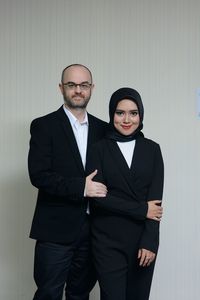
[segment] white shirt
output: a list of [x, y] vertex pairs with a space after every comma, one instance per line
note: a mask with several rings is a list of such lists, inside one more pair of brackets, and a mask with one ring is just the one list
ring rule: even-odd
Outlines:
[[88, 135], [88, 116], [86, 111], [84, 119], [81, 123], [63, 104], [63, 106], [64, 110], [69, 119], [71, 125], [73, 130], [74, 136], [75, 136], [78, 147], [81, 157], [84, 168], [85, 168], [86, 158], [87, 145]]
[[117, 142], [118, 145], [127, 163], [130, 169], [131, 166], [133, 155], [134, 150], [135, 146], [135, 140], [131, 140], [133, 141], [125, 142]]

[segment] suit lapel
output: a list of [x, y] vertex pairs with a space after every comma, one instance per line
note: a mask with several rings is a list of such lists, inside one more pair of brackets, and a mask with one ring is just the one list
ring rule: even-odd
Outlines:
[[132, 175], [133, 173], [135, 177], [137, 176], [134, 174], [138, 173], [136, 172], [140, 166], [141, 164], [141, 155], [143, 151], [143, 147], [142, 147], [144, 138], [138, 138], [136, 141], [134, 152], [134, 154], [132, 160], [131, 167], [132, 173]]
[[88, 116], [88, 124], [89, 122], [88, 134], [87, 149], [87, 153], [88, 151], [88, 149], [91, 145], [94, 140], [95, 136], [95, 131], [92, 120], [90, 117], [89, 113]]
[[108, 141], [108, 147], [110, 150], [111, 155], [113, 158], [115, 163], [119, 169], [120, 171], [119, 173], [125, 181], [127, 185], [127, 189], [129, 189], [132, 194], [135, 194], [134, 187], [134, 182], [136, 178], [134, 170], [135, 170], [133, 166], [134, 166], [135, 157], [135, 153], [137, 146], [137, 139], [136, 142], [133, 156], [131, 166], [131, 168], [130, 169], [121, 151], [116, 142], [112, 141]]
[[66, 135], [66, 137], [68, 141], [69, 146], [75, 158], [75, 160], [81, 172], [84, 172], [84, 168], [82, 162], [82, 161], [78, 147], [75, 136], [74, 135], [73, 130], [72, 128], [69, 120], [63, 109], [63, 107], [60, 107], [56, 112], [58, 117], [61, 122], [62, 127]]
[[87, 145], [86, 160], [87, 162], [88, 154], [89, 150], [91, 146], [94, 142], [96, 140], [96, 136], [97, 132], [96, 131], [96, 126], [94, 124], [93, 120], [90, 115], [89, 113], [88, 116], [88, 121], [89, 125], [88, 130], [88, 138]]

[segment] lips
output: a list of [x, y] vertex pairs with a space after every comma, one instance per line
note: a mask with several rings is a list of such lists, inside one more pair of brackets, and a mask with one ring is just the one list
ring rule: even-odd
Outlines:
[[84, 100], [84, 97], [76, 96], [74, 97], [73, 98], [73, 99], [78, 101], [83, 100]]
[[131, 129], [132, 125], [121, 125], [121, 126], [124, 130], [128, 130]]

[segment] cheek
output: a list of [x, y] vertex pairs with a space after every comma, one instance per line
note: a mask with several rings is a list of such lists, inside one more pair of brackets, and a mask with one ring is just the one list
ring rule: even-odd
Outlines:
[[119, 124], [121, 120], [121, 118], [119, 116], [115, 115], [114, 116], [113, 123], [115, 124]]
[[133, 122], [134, 124], [139, 126], [140, 120], [139, 116], [135, 117], [137, 118], [134, 118]]
[[113, 123], [115, 128], [118, 126], [119, 126], [120, 122], [120, 119], [118, 117], [114, 117]]

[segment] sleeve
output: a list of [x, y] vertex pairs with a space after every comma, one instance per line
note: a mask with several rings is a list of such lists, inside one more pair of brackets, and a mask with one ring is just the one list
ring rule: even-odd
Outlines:
[[67, 196], [72, 198], [75, 201], [80, 201], [80, 197], [83, 198], [85, 183], [85, 178], [67, 178], [56, 172], [52, 167], [53, 163], [53, 154], [52, 139], [51, 134], [46, 122], [37, 119], [32, 122], [30, 130], [31, 135], [30, 144], [30, 148], [28, 156], [28, 167], [30, 179], [32, 184], [37, 188], [47, 193], [58, 196], [65, 197]]
[[[164, 165], [160, 147], [157, 143], [156, 147], [154, 163], [154, 170], [151, 184], [148, 193], [147, 201], [154, 200], [162, 200], [163, 191], [164, 177]], [[147, 218], [145, 222], [145, 226], [144, 230], [140, 244], [140, 248], [143, 248], [151, 251], [155, 253], [157, 253], [159, 245], [159, 232], [160, 222], [148, 219]]]
[[[128, 200], [127, 197], [119, 196], [113, 195], [108, 188], [108, 192], [106, 197], [93, 198], [91, 199], [93, 208], [97, 210], [101, 209], [117, 214], [131, 217], [137, 220], [145, 220], [147, 214], [148, 206], [146, 202], [140, 203], [132, 200], [132, 199]], [[107, 185], [105, 181], [104, 176], [105, 171], [104, 167], [106, 163], [102, 149], [97, 143], [90, 153], [89, 157], [88, 170], [89, 174], [95, 170], [98, 170], [98, 172], [93, 181], [97, 181]]]

